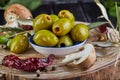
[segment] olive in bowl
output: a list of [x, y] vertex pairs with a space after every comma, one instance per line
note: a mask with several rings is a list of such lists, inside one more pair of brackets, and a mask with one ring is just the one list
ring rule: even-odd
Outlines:
[[53, 54], [58, 57], [64, 57], [66, 55], [79, 50], [82, 45], [85, 44], [86, 40], [85, 40], [81, 42], [72, 43], [74, 44], [72, 46], [64, 47], [56, 47], [58, 46], [48, 47], [42, 46], [35, 44], [34, 40], [33, 39], [34, 35], [30, 36], [29, 40], [30, 44], [34, 49], [36, 51], [39, 53], [41, 53], [41, 54], [46, 56], [52, 54]]

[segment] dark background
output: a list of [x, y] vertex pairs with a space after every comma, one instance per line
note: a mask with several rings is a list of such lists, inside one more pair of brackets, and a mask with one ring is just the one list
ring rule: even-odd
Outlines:
[[[33, 15], [33, 17], [35, 17], [40, 14], [43, 13], [51, 14], [55, 14], [57, 15], [59, 11], [65, 9], [69, 10], [74, 14], [76, 21], [91, 22], [100, 21], [104, 21], [104, 19], [97, 19], [97, 17], [102, 15], [100, 10], [96, 4], [95, 4], [94, 0], [42, 0], [42, 5], [41, 5], [36, 9], [32, 11], [31, 11]], [[4, 10], [0, 10], [0, 25], [6, 24], [5, 23], [3, 16]], [[116, 24], [115, 21], [116, 23], [116, 19], [113, 18], [109, 16], [113, 23]]]
[[51, 0], [52, 1], [48, 0], [50, 1], [46, 0], [47, 1], [43, 0], [44, 4], [42, 5], [37, 9], [33, 11], [32, 12], [35, 18], [36, 15], [39, 15], [39, 13], [45, 13], [52, 14], [50, 13], [57, 14], [58, 14], [59, 11], [63, 9], [66, 9], [71, 11], [74, 15], [76, 20], [78, 21], [93, 22], [97, 20], [97, 17], [101, 15], [101, 13], [99, 9], [95, 3], [94, 4], [93, 0], [79, 0], [81, 1], [75, 0], [63, 0], [59, 1]]

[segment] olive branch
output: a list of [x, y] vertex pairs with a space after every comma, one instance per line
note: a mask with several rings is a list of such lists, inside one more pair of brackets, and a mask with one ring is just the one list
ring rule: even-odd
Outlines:
[[[107, 12], [105, 8], [100, 2], [99, 0], [95, 0], [96, 3], [100, 9], [102, 13], [102, 16], [98, 17], [101, 18], [105, 18], [106, 20], [109, 24], [113, 30], [117, 37], [120, 43], [120, 39], [115, 30], [116, 30], [112, 23], [107, 14]], [[117, 10], [116, 9], [116, 11], [117, 11]], [[119, 32], [120, 32], [120, 31], [119, 30]]]
[[[115, 28], [112, 23], [107, 14], [107, 12], [104, 6], [101, 4], [99, 0], [95, 0], [95, 2], [98, 6], [100, 9], [102, 13], [102, 16], [98, 17], [100, 18], [105, 18], [106, 20], [109, 24], [113, 30], [116, 35], [117, 39], [118, 37], [119, 42], [116, 42], [116, 44], [118, 44], [120, 46], [120, 38], [115, 31], [116, 30], [117, 30], [117, 28], [115, 30]], [[116, 1], [115, 4], [116, 9], [117, 21], [117, 26], [118, 28], [119, 34], [120, 36], [120, 14], [119, 16], [120, 12], [120, 6], [119, 8]], [[115, 64], [115, 68], [118, 62], [118, 59], [120, 55], [118, 51], [118, 55], [116, 57]]]

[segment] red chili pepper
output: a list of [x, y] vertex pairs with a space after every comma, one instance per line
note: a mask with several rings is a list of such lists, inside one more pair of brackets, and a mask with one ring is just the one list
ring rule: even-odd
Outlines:
[[25, 71], [36, 71], [38, 69], [44, 68], [53, 63], [55, 56], [52, 54], [47, 57], [45, 58], [31, 58], [25, 59], [23, 60], [14, 55], [9, 55], [5, 56], [3, 60], [2, 59], [2, 64], [6, 66], [14, 68]]
[[22, 25], [22, 28], [25, 30], [32, 30], [34, 28], [30, 25]]
[[108, 31], [108, 30], [106, 26], [107, 25], [102, 25], [98, 27], [101, 33], [107, 33]]

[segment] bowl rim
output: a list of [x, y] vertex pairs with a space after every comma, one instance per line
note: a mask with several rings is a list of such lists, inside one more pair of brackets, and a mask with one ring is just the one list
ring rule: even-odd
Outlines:
[[33, 35], [29, 37], [29, 40], [30, 44], [34, 45], [34, 46], [43, 48], [56, 49], [62, 49], [75, 47], [79, 45], [83, 45], [87, 40], [87, 39], [81, 42], [76, 42], [74, 45], [65, 47], [51, 47], [41, 46], [34, 43], [33, 38], [34, 35]]

